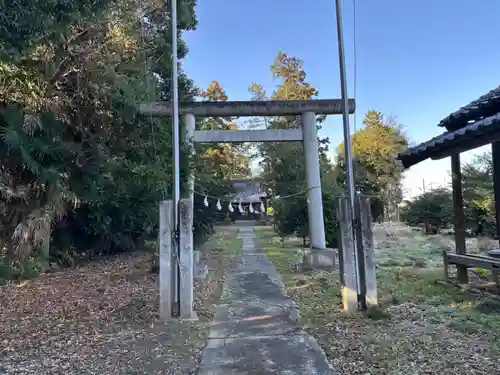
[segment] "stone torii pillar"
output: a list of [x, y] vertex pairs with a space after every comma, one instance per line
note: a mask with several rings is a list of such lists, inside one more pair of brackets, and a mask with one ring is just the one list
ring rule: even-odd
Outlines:
[[305, 166], [307, 193], [308, 221], [309, 225], [311, 248], [318, 250], [322, 250], [326, 249], [326, 244], [324, 222], [321, 184], [319, 158], [319, 145], [317, 135], [316, 117], [314, 112], [306, 112], [301, 115], [301, 122], [303, 137], [303, 143]]

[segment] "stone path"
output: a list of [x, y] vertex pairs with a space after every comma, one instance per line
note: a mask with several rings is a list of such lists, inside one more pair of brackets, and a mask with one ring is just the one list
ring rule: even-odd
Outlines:
[[229, 375], [234, 374], [257, 375], [277, 374], [282, 375], [339, 375], [329, 363], [322, 350], [313, 338], [303, 331], [299, 321], [299, 310], [295, 302], [285, 296], [283, 292], [284, 288], [280, 278], [271, 262], [267, 259], [263, 251], [258, 248], [256, 236], [252, 227], [248, 224], [242, 223], [239, 227], [239, 236], [243, 239], [242, 258], [240, 264], [226, 279], [221, 300], [218, 305], [207, 345], [204, 351], [198, 375]]

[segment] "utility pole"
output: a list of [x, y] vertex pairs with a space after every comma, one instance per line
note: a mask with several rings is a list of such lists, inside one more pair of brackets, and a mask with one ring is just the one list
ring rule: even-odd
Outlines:
[[174, 231], [173, 246], [172, 273], [172, 281], [174, 305], [177, 313], [179, 310], [178, 306], [179, 302], [179, 284], [180, 280], [179, 267], [180, 252], [179, 251], [179, 212], [180, 190], [180, 161], [179, 150], [180, 146], [179, 127], [179, 109], [178, 86], [178, 76], [177, 31], [177, 0], [171, 0], [172, 55], [172, 133], [173, 183], [172, 195], [173, 203], [173, 216], [172, 220]]
[[[336, 18], [338, 42], [338, 49], [340, 74], [341, 94], [343, 106], [343, 123], [344, 145], [344, 156], [347, 175], [347, 190], [349, 201], [349, 213], [350, 219], [354, 225], [355, 219], [355, 184], [352, 157], [352, 151], [350, 139], [349, 109], [348, 102], [348, 97], [346, 77], [346, 72], [344, 48], [342, 13], [342, 4], [341, 0], [335, 0], [336, 8]], [[357, 288], [358, 296], [361, 294], [361, 282], [360, 278], [361, 264], [362, 260], [357, 253], [357, 245], [354, 254], [355, 263]]]

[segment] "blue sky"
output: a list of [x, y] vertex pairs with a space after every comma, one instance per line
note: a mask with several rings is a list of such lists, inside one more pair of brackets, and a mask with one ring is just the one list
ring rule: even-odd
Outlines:
[[[436, 125], [443, 117], [500, 84], [500, 32], [497, 27], [500, 4], [499, 0], [343, 0], [344, 34], [349, 96], [354, 96], [354, 35], [356, 35], [356, 75], [357, 125], [351, 117], [351, 128], [360, 127], [364, 113], [370, 109], [376, 109], [388, 116], [395, 116], [404, 127], [413, 142], [422, 142], [442, 132]], [[184, 68], [200, 87], [205, 87], [214, 79], [221, 83], [232, 101], [249, 99], [247, 88], [253, 82], [261, 83], [270, 92], [276, 85], [268, 69], [280, 49], [303, 60], [309, 81], [319, 90], [319, 98], [340, 98], [340, 90], [334, 0], [256, 0], [250, 1], [228, 0], [200, 0], [197, 9], [199, 25], [196, 31], [184, 35], [190, 51], [184, 62]], [[427, 185], [442, 183], [448, 177], [449, 159], [439, 161], [426, 161], [412, 168], [406, 173], [405, 188], [412, 191], [421, 187], [423, 178]], [[320, 134], [329, 137], [334, 147], [342, 141], [342, 116], [330, 116]], [[354, 33], [353, 7], [356, 1], [356, 33]], [[471, 152], [464, 159], [470, 158]]]

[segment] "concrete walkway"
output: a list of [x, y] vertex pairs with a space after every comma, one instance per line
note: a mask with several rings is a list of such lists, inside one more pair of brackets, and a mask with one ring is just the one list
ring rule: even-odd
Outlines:
[[282, 375], [339, 375], [332, 368], [321, 349], [314, 339], [302, 330], [299, 321], [299, 311], [295, 302], [283, 295], [284, 287], [274, 267], [262, 251], [258, 249], [257, 241], [252, 225], [241, 223], [239, 227], [239, 235], [243, 242], [241, 262], [232, 273], [228, 275], [224, 286], [222, 298], [217, 307], [208, 342], [203, 354], [199, 375], [229, 375], [234, 374], [257, 375], [277, 374]]

